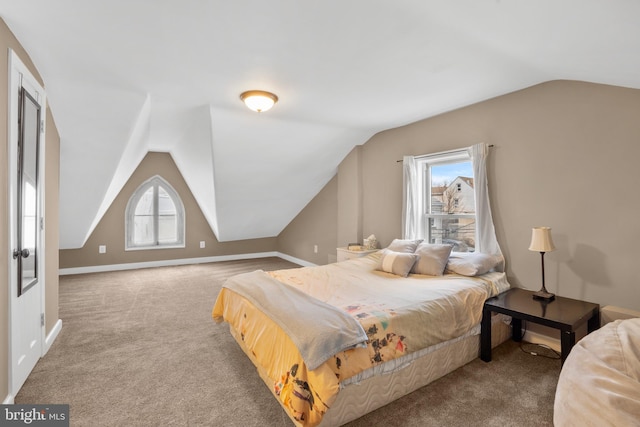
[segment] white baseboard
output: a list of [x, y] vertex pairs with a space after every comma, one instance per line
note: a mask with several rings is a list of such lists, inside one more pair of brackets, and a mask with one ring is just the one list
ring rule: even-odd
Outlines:
[[179, 259], [132, 263], [117, 264], [93, 266], [69, 268], [64, 268], [59, 270], [59, 275], [70, 275], [90, 273], [136, 269], [169, 266], [216, 262], [269, 257], [278, 257], [303, 266], [314, 266], [317, 265], [276, 251], [266, 252], [241, 254], [217, 256]]
[[58, 319], [56, 323], [48, 335], [46, 336], [44, 346], [42, 357], [47, 354], [48, 351], [60, 332], [62, 327], [62, 320]]
[[283, 259], [306, 267], [316, 266], [318, 265], [301, 259], [290, 256], [289, 255], [278, 252], [276, 252], [278, 257], [279, 257]]
[[1, 403], [5, 405], [10, 405], [14, 404], [14, 396], [11, 394], [10, 394], [4, 399], [5, 400]]

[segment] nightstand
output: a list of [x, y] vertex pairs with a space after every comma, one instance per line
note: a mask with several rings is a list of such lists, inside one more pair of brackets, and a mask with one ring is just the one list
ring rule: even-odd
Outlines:
[[361, 257], [362, 257], [370, 254], [379, 250], [380, 249], [366, 250], [358, 250], [360, 251], [353, 250], [349, 250], [345, 247], [341, 248], [337, 248], [337, 262]]
[[528, 321], [560, 330], [561, 350], [561, 359], [563, 364], [575, 343], [575, 330], [587, 322], [587, 334], [600, 327], [600, 313], [598, 304], [557, 296], [550, 302], [534, 299], [532, 291], [517, 288], [513, 288], [497, 296], [487, 299], [484, 304], [481, 328], [481, 359], [486, 362], [491, 361], [491, 312], [503, 313], [512, 317], [512, 339], [518, 342], [522, 340], [522, 320]]

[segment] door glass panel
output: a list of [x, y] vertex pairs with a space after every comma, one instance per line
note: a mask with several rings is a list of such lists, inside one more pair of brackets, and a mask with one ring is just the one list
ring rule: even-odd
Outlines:
[[38, 282], [38, 263], [37, 265], [39, 235], [38, 206], [38, 171], [40, 120], [40, 106], [23, 88], [21, 92], [19, 117], [20, 125], [20, 132], [18, 144], [18, 181], [19, 185], [18, 198], [18, 241], [21, 245], [14, 253], [18, 261], [19, 272], [18, 279], [19, 296]]

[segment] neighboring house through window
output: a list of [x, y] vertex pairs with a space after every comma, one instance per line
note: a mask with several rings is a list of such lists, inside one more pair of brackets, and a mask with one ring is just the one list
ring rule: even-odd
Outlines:
[[178, 194], [169, 183], [160, 176], [156, 175], [139, 186], [130, 198], [126, 208], [126, 250], [143, 249], [176, 248], [185, 247], [184, 235], [185, 235], [184, 207]]

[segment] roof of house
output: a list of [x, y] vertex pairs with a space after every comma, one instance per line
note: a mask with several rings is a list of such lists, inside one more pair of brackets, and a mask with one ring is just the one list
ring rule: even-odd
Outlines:
[[474, 179], [471, 177], [464, 177], [460, 176], [455, 179], [460, 179], [466, 183], [471, 187], [473, 188], [474, 186]]

